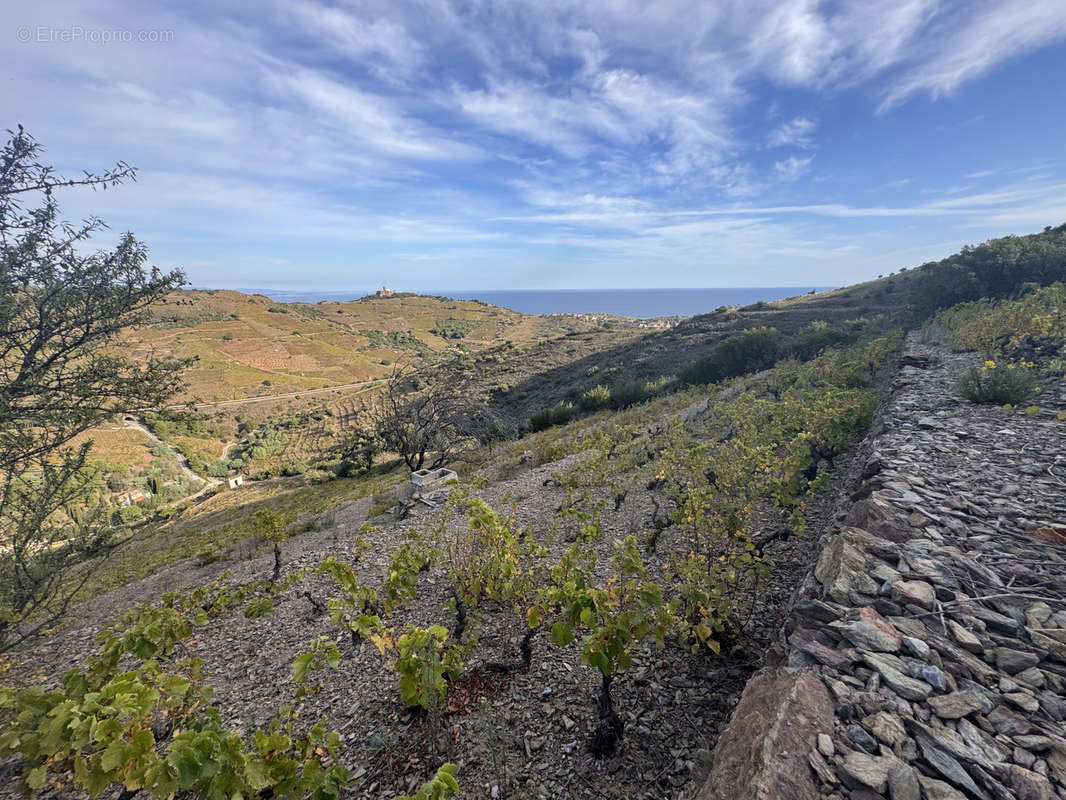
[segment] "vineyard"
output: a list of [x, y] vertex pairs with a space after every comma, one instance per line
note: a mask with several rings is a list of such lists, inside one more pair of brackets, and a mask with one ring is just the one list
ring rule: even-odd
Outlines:
[[[761, 659], [795, 580], [811, 557], [805, 522], [817, 513], [826, 477], [870, 423], [876, 374], [899, 343], [891, 335], [848, 350], [830, 350], [808, 362], [784, 361], [756, 376], [673, 394], [618, 412], [605, 411], [482, 453], [478, 472], [466, 475], [437, 509], [417, 504], [403, 520], [388, 514], [320, 538], [323, 547], [288, 559], [277, 583], [270, 580], [269, 560], [248, 561], [235, 574], [122, 615], [99, 635], [92, 655], [86, 636], [58, 634], [47, 650], [67, 663], [80, 652], [80, 667], [38, 684], [42, 660], [13, 663], [0, 700], [3, 728], [0, 750], [18, 758], [25, 787], [99, 792], [111, 785], [160, 797], [187, 790], [204, 797], [451, 797], [461, 785], [463, 796], [692, 797], [716, 731], [728, 717], [731, 699]], [[337, 417], [311, 415], [248, 437], [279, 455], [317, 448]]]

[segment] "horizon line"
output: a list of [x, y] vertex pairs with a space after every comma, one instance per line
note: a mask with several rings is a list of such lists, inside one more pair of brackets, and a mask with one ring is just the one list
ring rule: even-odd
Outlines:
[[[502, 289], [472, 288], [422, 289], [417, 290], [388, 287], [390, 291], [399, 294], [410, 294], [431, 296], [451, 292], [457, 292], [466, 294], [480, 292], [496, 293], [527, 292], [561, 293], [568, 292], [636, 292], [685, 291], [731, 291], [769, 289], [790, 289], [824, 291], [840, 288], [839, 286], [781, 285], [746, 285], [744, 286], [672, 286], [650, 287], [583, 288], [524, 288]], [[280, 292], [290, 294], [316, 294], [324, 292], [341, 293], [350, 293], [365, 292], [364, 296], [375, 294], [383, 288], [371, 289], [346, 288], [290, 289], [279, 287], [225, 287], [191, 286], [186, 289], [193, 291], [234, 291], [243, 293], [262, 294], [269, 292]]]

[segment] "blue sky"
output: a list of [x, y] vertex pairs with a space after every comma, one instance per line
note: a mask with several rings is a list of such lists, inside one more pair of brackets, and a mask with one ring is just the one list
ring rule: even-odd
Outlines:
[[181, 266], [196, 286], [366, 290], [383, 284], [416, 291], [459, 289], [841, 285], [944, 256], [961, 245], [1066, 222], [1066, 3], [1061, 0], [791, 0], [604, 2], [442, 0], [362, 2], [46, 2], [5, 5], [0, 16], [3, 127], [21, 123], [46, 146], [50, 162], [71, 172], [126, 160], [140, 169], [138, 182], [106, 193], [71, 192], [61, 200], [70, 217], [94, 213], [145, 241], [161, 267]]

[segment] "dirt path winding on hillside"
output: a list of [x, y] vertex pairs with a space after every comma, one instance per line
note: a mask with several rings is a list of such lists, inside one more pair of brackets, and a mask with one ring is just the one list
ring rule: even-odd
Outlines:
[[[383, 383], [386, 379], [377, 379], [369, 381], [364, 381], [269, 395], [228, 400], [199, 403], [192, 406], [194, 410], [201, 410], [224, 407], [236, 406], [254, 403], [306, 397], [354, 389], [367, 390]], [[188, 408], [183, 404], [177, 404], [167, 407], [171, 410], [178, 410]]]
[[[169, 449], [173, 454], [181, 470], [185, 476], [197, 482], [207, 482], [191, 469], [187, 457], [174, 446], [158, 438], [146, 425], [136, 418], [127, 416], [123, 418], [123, 427], [137, 430], [144, 434], [151, 442], [153, 446], [161, 445]], [[208, 483], [212, 486], [219, 485], [220, 481], [216, 480]], [[201, 492], [208, 487], [201, 487]]]

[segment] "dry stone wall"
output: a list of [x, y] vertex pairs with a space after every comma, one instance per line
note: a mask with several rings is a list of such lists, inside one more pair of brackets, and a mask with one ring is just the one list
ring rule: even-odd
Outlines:
[[848, 510], [826, 536], [815, 569], [800, 588], [786, 627], [787, 659], [753, 677], [716, 749], [713, 768], [700, 798], [794, 798], [924, 800], [1066, 800], [1066, 424], [1055, 417], [1065, 406], [1061, 380], [1042, 387], [1041, 413], [1033, 416], [963, 403], [954, 390], [956, 376], [980, 359], [974, 354], [955, 354], [942, 345], [924, 343], [912, 334], [879, 421], [866, 442], [862, 481]]

